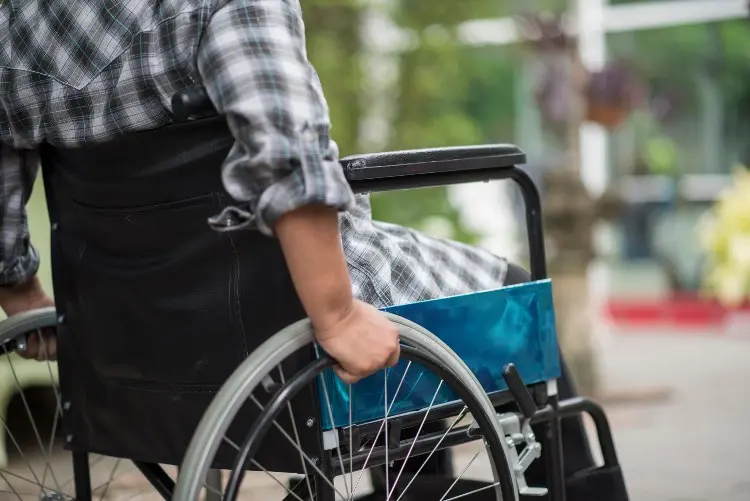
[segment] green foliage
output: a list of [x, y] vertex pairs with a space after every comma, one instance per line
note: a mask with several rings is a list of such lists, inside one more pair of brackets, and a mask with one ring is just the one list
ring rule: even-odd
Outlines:
[[357, 133], [362, 112], [360, 98], [362, 79], [359, 57], [361, 49], [359, 34], [361, 8], [360, 3], [353, 0], [313, 0], [305, 3], [304, 13], [307, 32], [307, 40], [308, 56], [317, 70], [328, 101], [333, 127], [332, 133], [343, 155], [355, 153], [357, 144]]
[[[393, 14], [400, 26], [412, 29], [419, 36], [420, 45], [417, 50], [404, 54], [399, 58], [401, 76], [397, 93], [398, 113], [392, 130], [390, 150], [474, 144], [496, 140], [491, 132], [509, 132], [508, 124], [513, 107], [512, 95], [502, 81], [512, 77], [512, 67], [496, 63], [503, 58], [487, 53], [478, 56], [456, 43], [454, 32], [449, 29], [435, 29], [434, 25], [450, 27], [464, 20], [503, 14], [496, 0], [464, 0], [460, 2], [430, 2], [402, 0]], [[346, 0], [309, 0], [305, 5], [309, 57], [319, 73], [330, 107], [333, 126], [332, 133], [343, 155], [357, 153], [357, 131], [363, 114], [361, 92], [363, 81], [359, 59], [361, 47], [358, 32], [362, 3]], [[469, 242], [477, 237], [462, 228], [459, 214], [449, 201], [446, 187], [432, 189], [405, 191], [373, 195], [373, 211], [375, 218], [421, 229], [433, 216], [440, 216], [451, 225], [454, 238]]]
[[[481, 142], [482, 135], [477, 123], [466, 113], [460, 98], [467, 93], [468, 85], [458, 47], [446, 32], [439, 36], [422, 33], [420, 49], [403, 54], [400, 58], [401, 79], [399, 83], [398, 108], [390, 149], [403, 149], [463, 145]], [[428, 190], [398, 192], [373, 196], [374, 217], [421, 229], [428, 218], [439, 215], [445, 217], [453, 228], [453, 237], [463, 236], [465, 240], [473, 240], [473, 236], [462, 230], [457, 212], [449, 205], [446, 188], [436, 188]]]
[[645, 143], [643, 155], [651, 173], [659, 175], [666, 175], [671, 176], [675, 174], [677, 166], [677, 153], [675, 145], [673, 141], [665, 137], [657, 136], [648, 138]]
[[[474, 18], [504, 16], [522, 12], [547, 9], [557, 11], [571, 6], [568, 0], [464, 0], [457, 2], [430, 2], [422, 0], [401, 0], [396, 2], [392, 13], [398, 25], [412, 30], [419, 39], [419, 48], [399, 57], [400, 79], [396, 93], [397, 113], [391, 134], [389, 150], [496, 142], [514, 142], [517, 93], [516, 75], [520, 67], [519, 56], [528, 57], [528, 52], [515, 47], [467, 48], [457, 44], [454, 28], [461, 22]], [[734, 142], [734, 150], [745, 148], [744, 159], [750, 160], [750, 114], [750, 32], [745, 19], [715, 24], [695, 25], [612, 35], [607, 38], [611, 57], [630, 59], [640, 75], [646, 80], [652, 95], [664, 95], [672, 99], [673, 107], [666, 123], [656, 125], [652, 133], [665, 141], [645, 144], [652, 134], [640, 134], [634, 147], [658, 170], [674, 169], [673, 163], [694, 163], [693, 169], [705, 169], [700, 155], [694, 153], [703, 146], [700, 140], [700, 90], [695, 80], [709, 69], [718, 83], [725, 107], [725, 143]], [[306, 0], [304, 4], [309, 56], [319, 72], [331, 110], [334, 137], [343, 155], [361, 152], [357, 136], [364, 108], [361, 91], [364, 81], [359, 58], [361, 47], [358, 32], [364, 3], [358, 0]], [[376, 218], [420, 228], [432, 215], [445, 216], [456, 229], [457, 237], [471, 241], [475, 237], [463, 231], [456, 211], [449, 202], [445, 188], [374, 195], [373, 205]], [[671, 140], [675, 145], [677, 159], [662, 146]], [[630, 0], [611, 0], [611, 3], [626, 3]]]

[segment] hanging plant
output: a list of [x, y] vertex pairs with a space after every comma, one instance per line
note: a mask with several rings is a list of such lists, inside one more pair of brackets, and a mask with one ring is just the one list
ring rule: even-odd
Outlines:
[[610, 129], [619, 125], [630, 113], [632, 109], [643, 102], [645, 93], [641, 84], [629, 65], [622, 61], [609, 62], [601, 71], [576, 73], [577, 59], [570, 57], [576, 49], [576, 40], [567, 31], [563, 16], [559, 14], [541, 13], [520, 15], [516, 19], [518, 30], [525, 43], [543, 62], [540, 79], [534, 96], [543, 117], [550, 123], [564, 124], [574, 118], [580, 105], [577, 101], [578, 89], [582, 83], [583, 116], [586, 120], [598, 123]]
[[614, 61], [609, 63], [600, 71], [589, 73], [585, 90], [586, 112], [586, 119], [599, 124], [609, 129], [615, 128], [629, 115], [632, 110], [643, 102], [645, 94], [644, 89], [629, 65], [622, 61]]

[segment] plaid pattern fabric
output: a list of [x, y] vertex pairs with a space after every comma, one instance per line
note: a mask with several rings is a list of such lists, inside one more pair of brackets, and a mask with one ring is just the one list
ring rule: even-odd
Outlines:
[[372, 221], [368, 197], [352, 195], [339, 165], [337, 147], [330, 138], [328, 108], [316, 74], [307, 59], [300, 0], [130, 0], [126, 2], [79, 0], [8, 0], [0, 6], [0, 216], [2, 223], [0, 250], [0, 284], [16, 283], [35, 273], [39, 258], [29, 243], [24, 208], [39, 164], [34, 152], [43, 141], [59, 146], [70, 147], [106, 141], [120, 135], [167, 125], [172, 121], [170, 101], [174, 92], [199, 83], [204, 86], [218, 110], [226, 116], [236, 142], [222, 168], [223, 183], [239, 204], [227, 208], [217, 219], [234, 221], [227, 230], [237, 230], [251, 225], [268, 234], [280, 215], [308, 203], [322, 203], [340, 208], [343, 243], [357, 296], [377, 307], [491, 288], [504, 283], [506, 261], [482, 250], [451, 242], [433, 239], [408, 229]]

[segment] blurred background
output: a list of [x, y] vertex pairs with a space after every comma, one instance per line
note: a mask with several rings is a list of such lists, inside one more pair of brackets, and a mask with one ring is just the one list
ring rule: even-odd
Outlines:
[[[528, 155], [528, 166], [543, 193], [548, 257], [555, 290], [561, 341], [582, 392], [601, 398], [610, 413], [632, 500], [750, 500], [750, 397], [743, 386], [750, 376], [750, 307], [750, 182], [742, 174], [750, 162], [750, 22], [746, 0], [302, 0], [307, 27], [309, 56], [319, 72], [331, 110], [334, 136], [343, 155], [373, 151], [486, 143], [517, 143]], [[419, 228], [434, 235], [481, 245], [520, 264], [527, 261], [522, 204], [514, 186], [503, 182], [376, 195], [373, 201], [376, 218]], [[30, 204], [33, 240], [46, 258], [48, 226], [40, 183]], [[49, 262], [45, 259], [41, 273], [49, 283]]]

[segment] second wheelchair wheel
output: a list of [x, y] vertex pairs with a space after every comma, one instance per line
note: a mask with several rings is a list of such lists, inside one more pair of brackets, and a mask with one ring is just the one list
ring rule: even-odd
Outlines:
[[[58, 386], [58, 371], [56, 363], [50, 359], [58, 318], [54, 308], [46, 308], [22, 313], [0, 322], [0, 444], [0, 499], [11, 501], [126, 501], [132, 499], [157, 499], [158, 496], [147, 497], [147, 491], [153, 491], [132, 463], [123, 459], [84, 453], [72, 453], [65, 450], [66, 437], [63, 427], [63, 415], [68, 406]], [[21, 358], [17, 353], [36, 343], [37, 360]]]
[[[473, 500], [518, 500], [515, 478], [508, 469], [509, 446], [494, 409], [479, 382], [462, 360], [436, 336], [403, 318], [388, 315], [399, 328], [403, 355], [399, 364], [352, 385], [343, 384], [332, 372], [333, 361], [317, 350], [308, 320], [299, 322], [277, 333], [251, 354], [231, 376], [211, 404], [194, 435], [182, 465], [175, 492], [174, 501], [199, 501], [207, 471], [213, 468], [225, 470], [220, 494], [225, 501], [286, 499], [302, 501], [367, 500], [452, 500], [466, 497]], [[439, 451], [455, 446], [453, 466], [445, 475], [427, 466]], [[368, 468], [378, 480], [366, 489]]]

